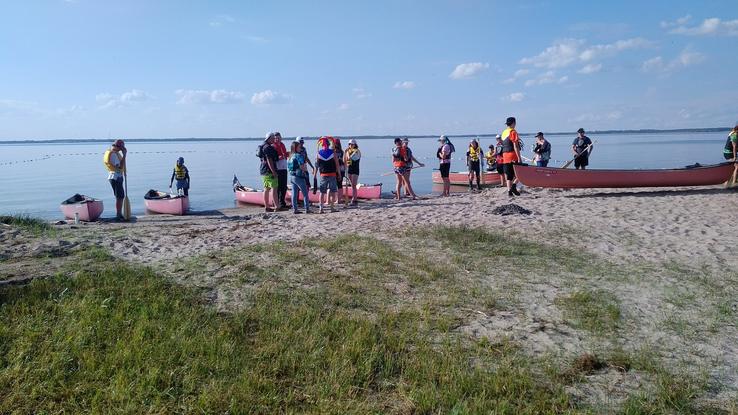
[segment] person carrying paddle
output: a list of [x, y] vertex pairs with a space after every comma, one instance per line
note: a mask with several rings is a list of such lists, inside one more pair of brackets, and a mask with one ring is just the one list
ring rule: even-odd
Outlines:
[[574, 158], [575, 169], [580, 169], [585, 170], [588, 165], [589, 159], [593, 149], [592, 141], [585, 135], [585, 131], [582, 127], [577, 130], [578, 136], [573, 140], [572, 147]]
[[449, 177], [453, 148], [448, 139], [444, 134], [438, 139], [439, 145], [436, 156], [439, 160], [439, 168], [441, 177], [443, 181], [443, 191], [441, 195], [443, 197], [450, 196], [450, 181]]
[[471, 139], [468, 151], [466, 153], [466, 160], [468, 168], [469, 178], [469, 187], [470, 191], [473, 191], [473, 185], [474, 175], [476, 178], [477, 189], [481, 191], [480, 179], [481, 171], [481, 162], [483, 155], [477, 139]]
[[[275, 213], [278, 209], [277, 190], [278, 185], [276, 164], [279, 156], [273, 145], [275, 140], [275, 133], [268, 133], [262, 144], [258, 147], [258, 156], [261, 160], [260, 167], [260, 175], [261, 173], [264, 189], [263, 200], [266, 212], [274, 211]], [[273, 210], [270, 210], [270, 195], [273, 207]]]
[[407, 148], [404, 146], [401, 138], [395, 138], [394, 141], [395, 146], [392, 151], [392, 158], [393, 168], [396, 178], [395, 199], [399, 201], [402, 197], [404, 189], [408, 191], [413, 199], [416, 199], [416, 196], [406, 181], [407, 173], [407, 165], [408, 161], [407, 152]]
[[415, 193], [412, 189], [410, 178], [412, 171], [415, 162], [421, 167], [426, 166], [415, 158], [411, 149], [409, 146], [409, 138], [405, 137], [402, 140], [402, 146], [406, 149], [407, 157], [405, 176], [405, 181], [407, 185], [405, 189], [405, 196], [411, 196]]
[[535, 137], [536, 139], [536, 143], [533, 150], [534, 156], [534, 161], [537, 167], [547, 167], [551, 154], [551, 147], [550, 143], [546, 140], [542, 132], [538, 132]]
[[179, 157], [176, 162], [172, 175], [170, 179], [170, 183], [169, 187], [171, 192], [172, 185], [175, 179], [176, 181], [176, 189], [179, 194], [180, 189], [183, 192], [184, 196], [188, 196], [188, 191], [190, 187], [190, 179], [189, 172], [187, 168], [184, 164], [184, 157]]
[[738, 162], [738, 120], [736, 124], [727, 138], [723, 154], [725, 159], [729, 161]]
[[516, 121], [515, 117], [507, 117], [506, 122], [507, 128], [501, 133], [503, 164], [503, 170], [507, 180], [508, 196], [520, 196], [520, 193], [517, 189], [517, 178], [515, 177], [514, 164], [518, 164], [521, 159], [520, 152], [520, 140], [517, 132], [515, 129], [516, 125]]
[[108, 172], [108, 180], [112, 188], [116, 201], [116, 220], [125, 220], [122, 211], [125, 194], [123, 183], [124, 178], [123, 175], [126, 169], [126, 158], [127, 150], [123, 140], [117, 139], [104, 154], [103, 158], [103, 162]]

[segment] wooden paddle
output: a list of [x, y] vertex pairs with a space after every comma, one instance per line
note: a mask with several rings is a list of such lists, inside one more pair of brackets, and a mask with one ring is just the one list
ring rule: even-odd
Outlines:
[[731, 188], [735, 186], [736, 184], [737, 177], [738, 173], [738, 162], [737, 162], [735, 163], [734, 164], [734, 170], [730, 178], [725, 182], [724, 187], [727, 188]]
[[564, 169], [568, 168], [575, 160], [590, 149], [597, 140], [595, 140], [595, 141], [591, 143], [580, 153], [572, 159], [565, 163], [561, 168]]
[[124, 218], [126, 221], [130, 220], [131, 216], [131, 208], [129, 199], [128, 195], [127, 184], [127, 168], [125, 172], [124, 170], [124, 189], [125, 195], [124, 197], [122, 213]]

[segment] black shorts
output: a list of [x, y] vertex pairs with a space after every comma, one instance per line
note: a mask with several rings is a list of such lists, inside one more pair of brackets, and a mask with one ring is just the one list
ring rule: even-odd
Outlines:
[[503, 165], [503, 169], [504, 173], [506, 176], [507, 180], [513, 180], [515, 177], [514, 167], [514, 163], [507, 163]]
[[476, 172], [478, 175], [480, 172], [480, 161], [470, 161], [469, 166], [470, 173], [471, 172]]
[[579, 157], [575, 158], [574, 162], [575, 168], [584, 167], [588, 166], [588, 156], [581, 156], [583, 157]]
[[497, 163], [496, 165], [496, 169], [497, 173], [501, 175], [504, 174], [504, 164], [500, 163]]
[[441, 163], [439, 167], [440, 173], [442, 178], [447, 178], [449, 177], [450, 169], [450, 163]]
[[352, 164], [348, 166], [348, 170], [347, 171], [348, 175], [359, 175], [359, 166], [354, 164]]
[[343, 178], [344, 176], [339, 172], [337, 175], [337, 187], [338, 189], [342, 189], [343, 185]]
[[125, 194], [123, 184], [123, 178], [121, 177], [117, 179], [109, 179], [114, 194], [116, 199], [121, 199], [125, 198]]

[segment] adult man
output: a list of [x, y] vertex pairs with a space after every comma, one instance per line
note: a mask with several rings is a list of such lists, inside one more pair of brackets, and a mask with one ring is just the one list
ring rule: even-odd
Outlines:
[[520, 194], [516, 186], [518, 181], [515, 176], [514, 167], [521, 159], [520, 152], [520, 142], [518, 134], [515, 129], [516, 125], [516, 121], [515, 117], [508, 117], [506, 120], [506, 124], [507, 128], [503, 131], [501, 135], [503, 151], [503, 170], [507, 180], [508, 196], [519, 196]]
[[319, 191], [320, 191], [319, 208], [319, 213], [324, 213], [324, 204], [329, 204], [331, 212], [336, 212], [334, 205], [337, 198], [335, 196], [338, 190], [337, 185], [337, 177], [339, 173], [340, 166], [335, 151], [335, 141], [334, 137], [324, 136], [318, 139], [318, 150], [316, 158], [315, 168], [313, 174], [315, 175], [320, 174]]
[[261, 161], [260, 168], [260, 173], [262, 177], [264, 189], [264, 194], [263, 199], [266, 212], [270, 212], [270, 195], [272, 200], [273, 211], [278, 211], [277, 198], [277, 174], [276, 164], [278, 160], [278, 154], [273, 145], [275, 140], [275, 133], [268, 133], [263, 143], [259, 146], [258, 155]]
[[104, 154], [103, 158], [103, 162], [108, 172], [108, 180], [111, 185], [116, 201], [116, 220], [124, 220], [122, 213], [123, 201], [125, 197], [125, 193], [123, 183], [123, 174], [126, 168], [125, 162], [127, 151], [123, 140], [117, 139]]
[[534, 147], [533, 152], [535, 154], [534, 159], [536, 166], [541, 167], [547, 167], [551, 154], [551, 147], [550, 143], [546, 140], [542, 132], [538, 132], [535, 137], [536, 139], [536, 143]]
[[273, 148], [277, 151], [278, 157], [276, 164], [277, 176], [277, 197], [279, 209], [287, 209], [286, 198], [288, 179], [287, 160], [289, 155], [285, 145], [282, 141], [282, 138], [280, 132], [274, 132], [274, 139]]
[[588, 164], [588, 160], [593, 148], [591, 139], [585, 135], [585, 131], [582, 127], [577, 130], [578, 136], [573, 140], [572, 148], [574, 159], [575, 169], [580, 169], [584, 170]]

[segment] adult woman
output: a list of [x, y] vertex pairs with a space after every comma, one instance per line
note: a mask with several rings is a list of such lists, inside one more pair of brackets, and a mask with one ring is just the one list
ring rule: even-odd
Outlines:
[[439, 145], [436, 155], [439, 160], [439, 168], [441, 177], [443, 181], [443, 191], [441, 195], [443, 197], [450, 196], [450, 181], [449, 177], [451, 162], [451, 156], [453, 152], [453, 149], [448, 139], [444, 134], [438, 139]]
[[534, 156], [534, 161], [538, 167], [547, 167], [551, 154], [551, 146], [549, 142], [545, 139], [542, 132], [538, 132], [535, 137], [536, 139], [536, 143], [533, 150]]
[[358, 145], [355, 139], [351, 139], [348, 144], [348, 148], [345, 152], [344, 157], [344, 162], [347, 167], [348, 180], [350, 181], [352, 194], [351, 199], [351, 205], [355, 206], [358, 204], [357, 199], [357, 188], [361, 155]]
[[307, 181], [307, 161], [302, 152], [302, 145], [299, 140], [294, 140], [291, 145], [290, 154], [287, 165], [290, 176], [290, 180], [292, 185], [292, 190], [291, 201], [293, 214], [297, 214], [301, 213], [298, 209], [299, 194], [301, 193], [304, 201], [304, 207], [305, 213], [310, 213], [309, 208], [309, 201]]
[[124, 220], [122, 212], [123, 202], [125, 197], [124, 184], [124, 174], [126, 167], [126, 158], [127, 150], [123, 140], [117, 139], [104, 154], [103, 158], [103, 162], [108, 172], [108, 180], [113, 190], [116, 201], [116, 220]]
[[[408, 160], [407, 155], [406, 147], [403, 146], [402, 139], [396, 137], [394, 141], [395, 146], [392, 151], [392, 156], [393, 168], [396, 178], [395, 199], [399, 201], [402, 197], [402, 190], [407, 187], [406, 181], [405, 181], [407, 169], [406, 165]], [[412, 194], [414, 200], [416, 195]]]
[[340, 140], [337, 136], [334, 141], [335, 143], [335, 151], [339, 164], [339, 170], [337, 176], [337, 196], [336, 201], [340, 203], [342, 197], [343, 200], [344, 208], [348, 207], [348, 197], [343, 188], [343, 179], [346, 175], [346, 166], [344, 158], [344, 151], [341, 144]]
[[412, 170], [414, 167], [414, 163], [418, 163], [419, 167], [424, 167], [424, 164], [420, 162], [415, 158], [411, 149], [409, 146], [409, 139], [406, 137], [402, 139], [403, 147], [405, 148], [407, 160], [406, 165], [405, 164], [406, 169], [404, 177], [406, 185], [405, 188], [405, 195], [415, 198], [416, 196], [412, 188], [410, 178]]
[[466, 154], [466, 159], [469, 175], [469, 185], [470, 191], [473, 191], [473, 184], [474, 176], [476, 176], [477, 189], [481, 191], [480, 179], [481, 171], [481, 167], [482, 151], [477, 140], [473, 138], [470, 142], [469, 148]]

